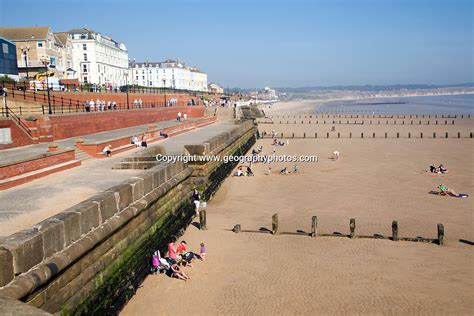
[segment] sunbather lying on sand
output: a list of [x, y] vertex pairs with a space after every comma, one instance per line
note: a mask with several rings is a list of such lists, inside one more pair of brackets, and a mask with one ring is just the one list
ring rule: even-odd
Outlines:
[[439, 184], [437, 188], [439, 189], [439, 194], [442, 195], [447, 195], [454, 196], [458, 197], [459, 195], [454, 190], [450, 189], [446, 186], [443, 184]]

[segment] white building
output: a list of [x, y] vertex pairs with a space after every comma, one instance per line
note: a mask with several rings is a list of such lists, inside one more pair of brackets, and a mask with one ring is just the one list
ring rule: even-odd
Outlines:
[[169, 60], [162, 62], [134, 62], [130, 63], [130, 84], [148, 87], [169, 88], [176, 89], [200, 91], [207, 91], [207, 74], [200, 71], [196, 68], [188, 67], [179, 61]]
[[110, 37], [88, 29], [83, 28], [81, 29], [73, 29], [68, 32], [71, 36], [74, 69], [76, 70], [76, 74], [80, 82], [110, 86], [121, 86], [126, 84], [126, 79], [125, 74], [128, 73], [128, 53], [125, 44], [116, 42]]

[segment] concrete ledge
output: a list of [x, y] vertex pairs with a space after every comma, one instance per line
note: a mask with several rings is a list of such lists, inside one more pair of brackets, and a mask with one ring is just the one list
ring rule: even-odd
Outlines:
[[2, 246], [10, 251], [13, 257], [13, 266], [14, 274], [17, 275], [26, 272], [44, 259], [43, 242], [43, 234], [34, 228], [31, 228], [14, 234], [4, 239], [1, 246]]
[[0, 295], [0, 315], [7, 316], [47, 316], [51, 314], [22, 302]]

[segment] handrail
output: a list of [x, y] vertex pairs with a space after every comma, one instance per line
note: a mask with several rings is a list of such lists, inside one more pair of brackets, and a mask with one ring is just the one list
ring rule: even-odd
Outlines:
[[5, 107], [6, 111], [6, 115], [7, 117], [11, 117], [23, 131], [25, 131], [32, 139], [33, 137], [32, 133], [29, 127], [24, 123], [21, 120], [14, 112], [14, 111], [8, 108], [8, 106]]

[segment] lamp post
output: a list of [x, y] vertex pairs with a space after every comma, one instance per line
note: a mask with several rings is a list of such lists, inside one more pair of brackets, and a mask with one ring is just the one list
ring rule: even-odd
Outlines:
[[164, 105], [166, 108], [166, 89], [165, 87], [166, 83], [166, 79], [161, 80], [163, 81], [163, 85], [164, 99]]
[[48, 97], [48, 111], [49, 115], [51, 115], [53, 114], [51, 106], [50, 96], [49, 81], [48, 66], [50, 62], [47, 58], [48, 57], [42, 57], [41, 60], [42, 64], [45, 66], [46, 70], [47, 91]]
[[27, 81], [29, 78], [28, 61], [28, 52], [30, 49], [31, 48], [27, 45], [26, 47], [22, 47], [22, 51], [24, 55], [25, 61], [26, 71], [27, 77], [26, 76]]
[[129, 93], [128, 78], [128, 71], [124, 74], [126, 78], [126, 88], [127, 104], [127, 110], [129, 110]]

